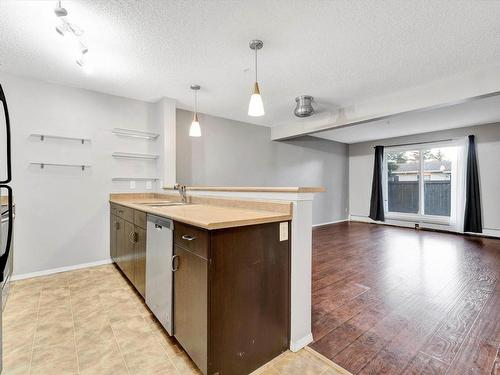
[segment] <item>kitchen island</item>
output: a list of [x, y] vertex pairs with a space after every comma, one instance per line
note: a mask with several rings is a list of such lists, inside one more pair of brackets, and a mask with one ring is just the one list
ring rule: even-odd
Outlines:
[[[298, 351], [313, 341], [311, 317], [312, 311], [311, 301], [312, 297], [311, 293], [312, 287], [311, 283], [312, 275], [312, 217], [313, 201], [315, 194], [324, 192], [325, 188], [319, 187], [253, 187], [189, 186], [185, 188], [192, 198], [207, 197], [229, 199], [238, 199], [258, 201], [268, 201], [292, 204], [291, 234], [291, 279], [290, 334], [290, 350]], [[165, 190], [171, 193], [173, 188], [166, 186]]]
[[146, 298], [146, 223], [148, 214], [173, 220], [173, 260], [162, 265], [167, 269], [173, 268], [173, 334], [199, 368], [205, 374], [248, 374], [288, 349], [290, 342], [290, 222], [292, 216], [292, 203], [280, 202], [191, 196], [185, 205], [177, 194], [111, 194], [110, 199], [110, 256], [142, 296]]

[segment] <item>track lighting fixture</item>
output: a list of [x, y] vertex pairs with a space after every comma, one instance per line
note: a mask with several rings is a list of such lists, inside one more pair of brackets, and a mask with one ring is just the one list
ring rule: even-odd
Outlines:
[[[63, 37], [68, 36], [74, 38], [77, 46], [77, 55], [75, 60], [78, 66], [84, 68], [85, 64], [85, 56], [88, 52], [88, 47], [82, 42], [81, 38], [84, 32], [85, 31], [76, 25], [71, 23], [67, 20], [68, 12], [62, 5], [60, 0], [59, 0], [54, 8], [54, 12], [59, 22], [59, 23], [55, 28], [57, 33]], [[86, 70], [84, 71], [88, 72], [88, 68], [83, 70]]]

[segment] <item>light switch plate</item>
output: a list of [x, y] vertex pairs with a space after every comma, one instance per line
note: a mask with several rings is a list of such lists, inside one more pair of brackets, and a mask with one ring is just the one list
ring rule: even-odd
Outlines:
[[130, 182], [130, 189], [135, 189], [136, 187], [136, 181], [132, 180]]
[[152, 189], [152, 182], [150, 181], [146, 181], [146, 189]]
[[280, 241], [284, 241], [288, 240], [288, 222], [281, 222], [279, 226], [280, 234]]

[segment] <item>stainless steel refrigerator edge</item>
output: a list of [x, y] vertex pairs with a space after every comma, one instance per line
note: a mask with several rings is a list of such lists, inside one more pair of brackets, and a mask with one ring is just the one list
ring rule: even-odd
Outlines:
[[[2, 295], [2, 307], [0, 310], [0, 373], [2, 372], [3, 366], [3, 353], [2, 311], [6, 303], [6, 298], [8, 294], [9, 283], [12, 270], [12, 247], [13, 219], [14, 215], [13, 204], [13, 194], [12, 189], [8, 184], [12, 181], [11, 160], [11, 140], [10, 121], [7, 103], [2, 86], [0, 85], [0, 102], [3, 108], [3, 112], [5, 124], [5, 156], [2, 156], [2, 164], [4, 164], [6, 169], [6, 175], [0, 182], [0, 195], [1, 217], [1, 222], [0, 241], [1, 245], [0, 262], [0, 284]], [[5, 200], [1, 194], [2, 190], [7, 190], [7, 196]]]

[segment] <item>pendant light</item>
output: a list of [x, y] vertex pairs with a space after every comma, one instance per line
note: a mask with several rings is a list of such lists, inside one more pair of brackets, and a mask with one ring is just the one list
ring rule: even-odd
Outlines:
[[198, 118], [197, 107], [197, 92], [202, 88], [198, 85], [191, 85], [190, 88], [194, 91], [195, 101], [193, 120], [191, 124], [189, 132], [189, 136], [194, 137], [201, 137], [201, 130]]
[[248, 116], [258, 117], [263, 116], [265, 113], [262, 98], [261, 96], [257, 79], [257, 51], [263, 47], [263, 42], [260, 40], [252, 40], [249, 45], [251, 49], [255, 51], [255, 80], [253, 93], [251, 96], [248, 111]]

